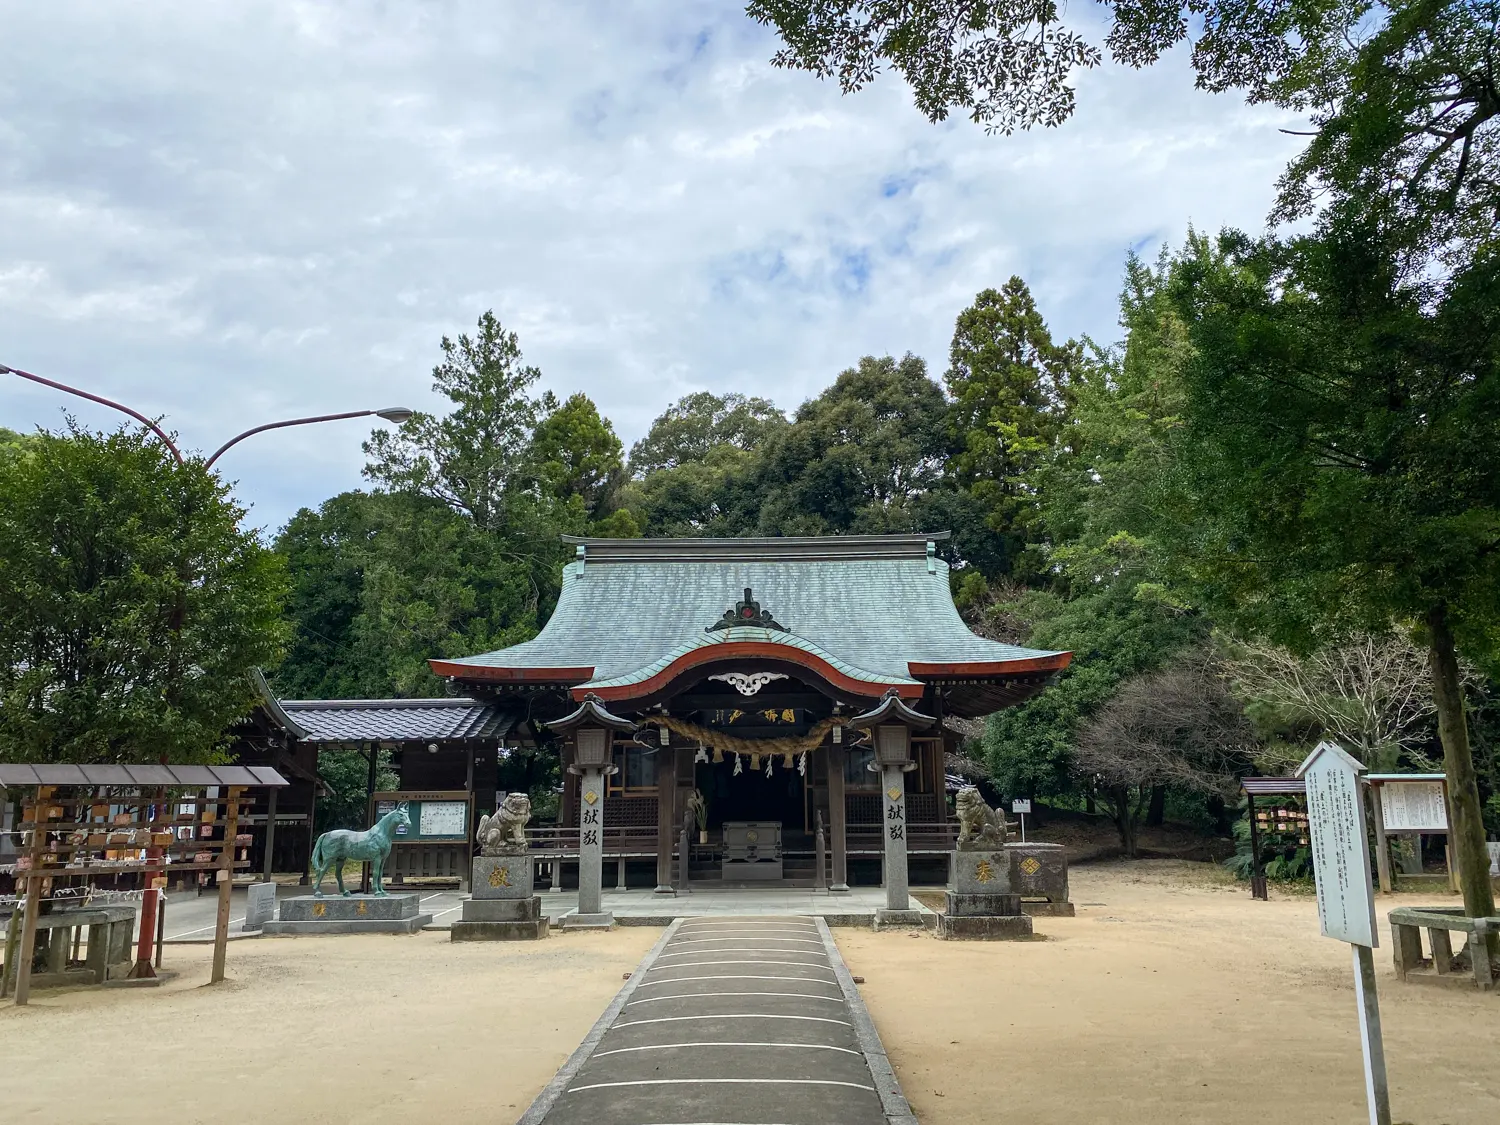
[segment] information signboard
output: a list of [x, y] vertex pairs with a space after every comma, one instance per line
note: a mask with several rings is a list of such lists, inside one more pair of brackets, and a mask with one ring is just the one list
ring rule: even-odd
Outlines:
[[1378, 945], [1366, 823], [1360, 777], [1364, 767], [1332, 742], [1321, 742], [1297, 772], [1305, 782], [1321, 933], [1326, 936], [1372, 949]]
[[373, 819], [377, 820], [401, 804], [406, 806], [410, 821], [406, 828], [398, 828], [394, 839], [395, 843], [468, 843], [470, 838], [470, 800], [466, 793], [459, 791], [413, 792], [385, 792], [375, 794]]
[[1012, 809], [1013, 814], [1028, 814], [1032, 811], [1031, 807], [1032, 803], [1030, 799], [1022, 799], [1018, 798], [1013, 800]]
[[1401, 782], [1386, 780], [1381, 783], [1380, 791], [1383, 827], [1386, 832], [1448, 832], [1444, 789], [1442, 782], [1421, 781]]

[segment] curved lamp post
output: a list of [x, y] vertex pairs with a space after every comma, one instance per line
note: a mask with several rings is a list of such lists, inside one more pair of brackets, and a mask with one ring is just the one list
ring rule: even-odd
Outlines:
[[[226, 451], [244, 439], [267, 430], [324, 422], [374, 416], [398, 424], [406, 422], [414, 412], [406, 407], [389, 407], [380, 409], [354, 411], [292, 419], [264, 424], [240, 433], [219, 447], [204, 463], [205, 468], [210, 467]], [[185, 460], [175, 444], [156, 422], [131, 408], [115, 401], [18, 369], [0, 364], [0, 374], [8, 373], [115, 409], [132, 417], [153, 431], [171, 452], [180, 465], [185, 465]]]
[[[299, 418], [269, 423], [249, 429], [231, 438], [210, 455], [203, 465], [206, 470], [225, 452], [244, 439], [267, 430], [331, 421], [374, 416], [399, 425], [412, 417], [413, 411], [404, 407], [390, 407], [381, 409], [355, 411]], [[153, 420], [127, 406], [104, 397], [0, 363], [0, 375], [9, 374], [80, 397], [125, 413], [151, 430], [171, 452], [180, 466], [186, 466], [186, 460], [166, 432]], [[141, 923], [137, 954], [137, 964], [131, 975], [154, 976], [150, 958], [157, 918], [157, 890], [148, 885], [143, 896]], [[174, 628], [180, 629], [180, 618]]]

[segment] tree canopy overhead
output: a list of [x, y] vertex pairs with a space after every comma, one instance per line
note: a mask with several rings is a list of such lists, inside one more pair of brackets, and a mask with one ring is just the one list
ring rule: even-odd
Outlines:
[[[1314, 139], [1282, 179], [1277, 217], [1307, 215], [1324, 196], [1365, 211], [1376, 201], [1386, 221], [1404, 228], [1408, 241], [1470, 255], [1494, 239], [1500, 210], [1500, 0], [1099, 0], [1109, 13], [1104, 43], [1113, 59], [1137, 68], [1154, 64], [1168, 48], [1188, 40], [1198, 87], [1212, 92], [1242, 90], [1250, 101], [1271, 103], [1309, 115]], [[747, 15], [777, 30], [784, 43], [772, 61], [836, 80], [845, 93], [861, 90], [887, 66], [910, 83], [917, 107], [934, 122], [957, 110], [995, 132], [1062, 124], [1076, 109], [1071, 75], [1101, 63], [1102, 51], [1066, 21], [1063, 7], [1044, 0], [749, 0]]]
[[229, 726], [248, 711], [256, 696], [247, 671], [277, 661], [286, 630], [282, 615], [284, 578], [279, 559], [239, 524], [245, 512], [229, 498], [227, 486], [194, 458], [181, 465], [154, 435], [128, 429], [102, 436], [71, 425], [65, 434], [41, 433], [24, 438], [24, 455], [0, 456], [0, 758], [28, 761], [119, 762], [208, 762], [216, 760]]

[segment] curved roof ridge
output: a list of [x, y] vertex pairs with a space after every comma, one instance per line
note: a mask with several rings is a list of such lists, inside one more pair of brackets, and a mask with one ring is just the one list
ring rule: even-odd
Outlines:
[[823, 649], [814, 642], [790, 632], [754, 627], [736, 626], [695, 637], [646, 665], [608, 678], [591, 680], [574, 688], [574, 694], [637, 684], [665, 671], [685, 656], [700, 649], [739, 643], [758, 643], [798, 650], [823, 660], [841, 674], [866, 683], [897, 686], [920, 685], [921, 681], [904, 676], [894, 676], [861, 668]]

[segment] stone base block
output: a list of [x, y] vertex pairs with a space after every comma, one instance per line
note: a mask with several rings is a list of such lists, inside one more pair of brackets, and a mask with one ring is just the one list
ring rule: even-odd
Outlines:
[[419, 912], [419, 896], [413, 892], [380, 896], [369, 894], [324, 897], [305, 895], [282, 899], [279, 904], [278, 920], [265, 922], [261, 931], [268, 935], [389, 932], [394, 933], [414, 933], [432, 921], [432, 915]]
[[474, 899], [502, 900], [507, 899], [530, 899], [534, 893], [535, 860], [529, 855], [480, 856], [473, 858], [472, 865], [471, 894]]
[[873, 927], [877, 930], [899, 928], [919, 928], [924, 926], [923, 912], [919, 910], [895, 910], [883, 908], [876, 911]]
[[581, 914], [574, 910], [562, 916], [562, 928], [566, 931], [595, 930], [607, 930], [613, 927], [615, 920], [612, 912], [604, 912], [592, 914]]
[[943, 915], [939, 917], [937, 931], [939, 937], [946, 940], [976, 940], [983, 941], [1012, 940], [1029, 940], [1033, 934], [1033, 925], [1030, 916], [1021, 914], [1012, 916], [966, 916], [954, 917]]
[[955, 850], [952, 855], [950, 890], [964, 895], [991, 895], [1011, 893], [1011, 859], [1001, 850]]
[[263, 925], [261, 933], [268, 936], [363, 933], [416, 933], [433, 921], [433, 915], [424, 913], [409, 918], [393, 919], [374, 919], [283, 921], [268, 922]]
[[529, 920], [505, 921], [477, 921], [461, 920], [453, 923], [450, 929], [450, 941], [509, 941], [546, 939], [549, 935], [549, 921], [545, 916]]
[[1075, 906], [1072, 902], [1022, 901], [1021, 906], [1022, 912], [1032, 916], [1074, 917], [1076, 913]]
[[504, 899], [487, 899], [469, 898], [462, 903], [462, 921], [487, 923], [534, 922], [543, 918], [541, 896], [534, 896], [526, 900]]
[[1011, 843], [1003, 847], [1008, 856], [1009, 884], [1008, 890], [1032, 898], [1044, 898], [1056, 904], [1069, 901], [1068, 866], [1065, 849], [1061, 845], [1044, 843]]
[[1022, 913], [1021, 896], [1010, 894], [978, 894], [949, 891], [947, 895], [946, 915], [952, 917], [1013, 917]]

